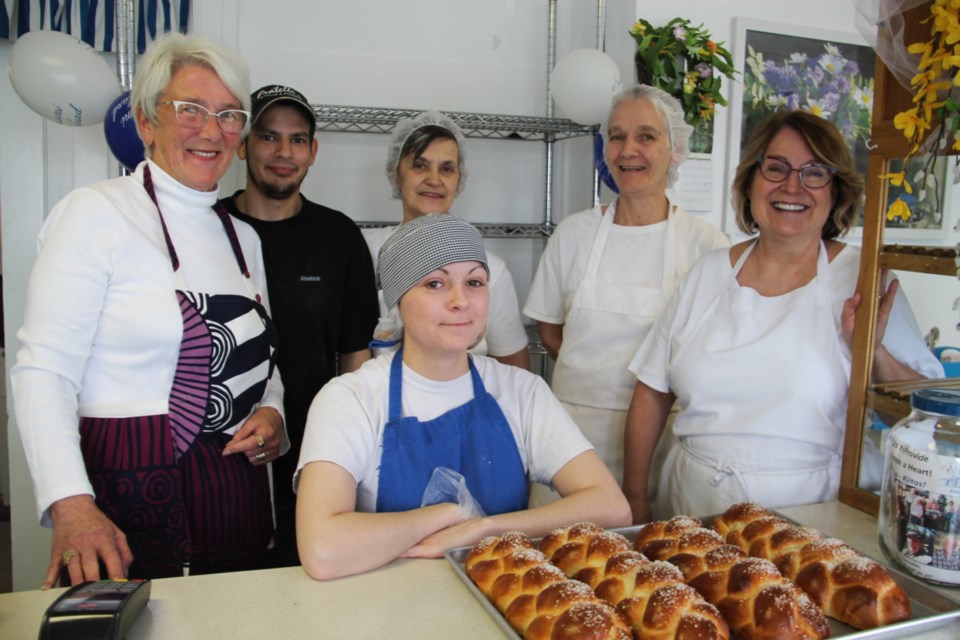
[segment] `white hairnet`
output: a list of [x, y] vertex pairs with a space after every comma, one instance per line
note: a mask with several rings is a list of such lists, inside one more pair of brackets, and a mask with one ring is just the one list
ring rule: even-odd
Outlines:
[[[397, 122], [388, 146], [386, 166], [386, 175], [390, 184], [393, 188], [393, 198], [400, 199], [400, 193], [399, 186], [397, 182], [397, 171], [402, 157], [411, 151], [405, 148], [412, 135], [419, 130], [428, 126], [435, 126], [446, 130], [458, 145], [459, 157], [459, 180], [457, 193], [461, 193], [465, 184], [467, 173], [465, 165], [465, 137], [457, 124], [447, 116], [437, 111], [425, 111], [414, 117], [402, 119]], [[429, 142], [439, 138], [435, 135]]]

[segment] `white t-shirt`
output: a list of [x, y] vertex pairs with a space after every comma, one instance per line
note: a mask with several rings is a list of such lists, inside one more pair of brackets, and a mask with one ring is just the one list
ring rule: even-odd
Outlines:
[[[585, 276], [588, 260], [601, 219], [598, 207], [569, 215], [560, 222], [552, 235], [540, 260], [523, 312], [532, 319], [553, 324], [564, 324], [576, 293]], [[598, 269], [598, 282], [660, 288], [662, 281], [666, 222], [642, 226], [613, 225]], [[729, 239], [716, 227], [678, 208], [671, 215], [675, 217], [676, 257], [676, 277], [678, 281], [701, 256], [713, 250], [729, 246]], [[598, 348], [602, 343], [602, 336], [598, 336]]]
[[[359, 370], [332, 379], [318, 394], [311, 405], [294, 484], [295, 491], [301, 469], [312, 461], [330, 461], [345, 469], [357, 482], [357, 511], [373, 512], [376, 508], [382, 437], [388, 417], [390, 366], [396, 353], [389, 353], [368, 361]], [[522, 463], [529, 479], [547, 484], [562, 467], [578, 455], [593, 448], [561, 406], [542, 378], [520, 368], [504, 365], [489, 357], [474, 356], [473, 361], [487, 390], [497, 401], [513, 433]], [[448, 382], [436, 382], [420, 376], [403, 365], [403, 416], [417, 416], [422, 421], [431, 420], [467, 402], [474, 397], [470, 373]]]
[[[484, 340], [470, 352], [479, 355], [502, 356], [511, 355], [526, 348], [528, 344], [528, 338], [520, 316], [519, 305], [512, 277], [503, 260], [487, 250], [488, 265], [491, 273], [488, 284], [489, 299], [487, 330]], [[380, 248], [398, 227], [387, 227], [361, 230], [368, 245], [375, 271], [377, 267]], [[387, 310], [383, 300], [382, 291], [378, 291], [381, 318], [387, 317]]]
[[[636, 354], [629, 367], [641, 382], [660, 392], [672, 391], [694, 411], [697, 400], [696, 390], [688, 388], [687, 381], [676, 376], [673, 364], [677, 351], [683, 347], [685, 335], [708, 321], [710, 305], [730, 281], [732, 272], [728, 250], [720, 250], [707, 255], [690, 270]], [[927, 377], [943, 377], [943, 368], [926, 346], [903, 289], [896, 296], [882, 343], [894, 357]], [[832, 313], [837, 324], [845, 301], [854, 293], [859, 272], [860, 251], [848, 245], [828, 264], [832, 309], [824, 309], [824, 313]], [[705, 422], [701, 420], [693, 425], [709, 424], [709, 434], [741, 434], [745, 429], [739, 420]], [[689, 426], [682, 413], [673, 427], [677, 436], [703, 435], [703, 428]], [[741, 371], [715, 371], [718, 381], [745, 378], [750, 364], [745, 362]], [[750, 407], [739, 405], [730, 415], [748, 415]], [[783, 425], [770, 423], [771, 435], [782, 435]], [[843, 348], [849, 361], [849, 347], [840, 339]], [[811, 354], [816, 354], [818, 345], [810, 345]], [[757, 403], [769, 402], [768, 398], [757, 397]], [[777, 299], [769, 298], [764, 301], [772, 305]], [[789, 303], [789, 296], [781, 296], [784, 303]], [[774, 370], [761, 375], [777, 375]], [[849, 384], [849, 374], [843, 384]]]

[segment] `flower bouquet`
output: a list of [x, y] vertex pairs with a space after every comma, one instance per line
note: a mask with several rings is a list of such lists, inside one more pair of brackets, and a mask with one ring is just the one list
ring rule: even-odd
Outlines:
[[[733, 80], [735, 71], [731, 54], [723, 45], [712, 40], [711, 35], [702, 25], [694, 26], [688, 19], [675, 18], [662, 27], [653, 27], [647, 20], [639, 19], [629, 30], [637, 45], [635, 58], [638, 81], [662, 89], [675, 96], [681, 103], [687, 123], [694, 127], [696, 133], [709, 138], [716, 105], [728, 105], [720, 90], [723, 76]], [[709, 144], [697, 149], [693, 143], [690, 150], [709, 151]]]

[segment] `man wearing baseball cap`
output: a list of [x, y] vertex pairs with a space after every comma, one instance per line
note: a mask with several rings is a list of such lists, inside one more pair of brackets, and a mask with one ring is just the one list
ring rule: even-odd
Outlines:
[[251, 127], [237, 154], [247, 165], [246, 188], [221, 201], [233, 215], [254, 227], [261, 239], [272, 313], [279, 339], [278, 365], [285, 388], [287, 430], [292, 446], [290, 452], [273, 463], [274, 493], [277, 521], [277, 566], [299, 565], [295, 533], [295, 496], [292, 491], [292, 479], [298, 460], [308, 408], [315, 394], [332, 377], [355, 369], [372, 356], [368, 344], [378, 320], [379, 310], [373, 269], [368, 249], [357, 225], [345, 214], [307, 200], [301, 193], [301, 185], [317, 154], [316, 117], [304, 95], [289, 86], [267, 85], [251, 93]]

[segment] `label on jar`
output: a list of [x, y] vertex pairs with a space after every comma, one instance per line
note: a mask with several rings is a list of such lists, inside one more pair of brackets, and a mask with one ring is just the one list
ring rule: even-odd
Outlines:
[[[889, 439], [890, 455], [891, 493], [886, 497], [896, 501], [888, 512], [893, 517], [886, 523], [888, 548], [909, 571], [922, 578], [953, 585], [960, 585], [960, 457], [937, 454], [934, 443], [927, 434], [910, 430], [890, 435]], [[895, 541], [896, 549], [889, 548]]]

